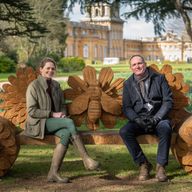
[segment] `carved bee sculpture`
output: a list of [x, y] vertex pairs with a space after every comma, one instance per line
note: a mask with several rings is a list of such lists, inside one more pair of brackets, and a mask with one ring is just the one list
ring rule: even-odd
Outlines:
[[156, 65], [152, 65], [149, 67], [151, 67], [156, 71], [161, 73], [164, 74], [171, 88], [173, 95], [173, 99], [174, 103], [173, 108], [169, 115], [172, 121], [173, 125], [173, 132], [177, 133], [177, 135], [174, 142], [172, 143], [171, 148], [172, 151], [177, 160], [185, 170], [186, 172], [191, 173], [192, 173], [192, 135], [192, 118], [191, 113], [186, 110], [185, 107], [187, 107], [189, 103], [189, 99], [186, 95], [189, 91], [190, 88], [188, 84], [184, 82], [184, 77], [182, 73], [173, 73], [172, 71], [172, 67], [169, 65], [163, 65], [163, 66], [160, 71]]
[[[71, 104], [68, 104], [69, 114], [76, 124], [78, 126], [85, 122], [90, 129], [95, 130], [98, 128], [100, 120], [106, 128], [111, 128], [115, 125], [116, 119], [122, 115], [122, 99], [121, 92], [124, 80], [123, 78], [119, 78], [113, 81], [114, 73], [110, 67], [102, 68], [97, 78], [96, 70], [92, 67], [88, 66], [83, 69], [83, 79], [77, 76], [70, 76], [68, 79], [68, 83], [70, 88], [64, 91], [65, 99], [72, 100]], [[0, 108], [1, 110], [0, 115], [4, 118], [0, 118], [0, 163], [0, 176], [3, 176], [10, 168], [13, 164], [17, 156], [19, 148], [19, 142], [17, 145], [15, 134], [16, 125], [22, 129], [26, 119], [26, 90], [29, 83], [37, 77], [38, 73], [31, 68], [28, 67], [23, 69], [18, 69], [15, 76], [9, 76], [8, 80], [9, 83], [4, 84], [0, 93]], [[172, 90], [174, 103], [173, 108], [170, 114], [170, 117], [174, 125], [173, 130], [176, 134], [176, 138], [172, 143], [171, 149], [176, 158], [186, 172], [192, 173], [192, 114], [185, 109], [189, 102], [189, 98], [185, 95], [189, 92], [190, 86], [184, 82], [184, 79], [182, 73], [173, 73], [171, 65], [165, 65], [160, 69], [155, 65], [149, 66], [159, 73], [164, 74]]]
[[83, 76], [84, 80], [77, 76], [69, 76], [68, 83], [71, 88], [64, 91], [65, 98], [73, 101], [68, 105], [69, 113], [71, 117], [75, 122], [78, 126], [82, 124], [84, 120], [89, 128], [93, 130], [97, 129], [99, 125], [99, 121], [100, 119], [106, 128], [110, 128], [114, 127], [116, 120], [117, 116], [121, 115], [122, 111], [121, 96], [119, 93], [123, 86], [124, 79], [120, 78], [116, 79], [113, 83], [111, 83], [113, 79], [114, 75], [112, 69], [108, 67], [102, 68], [99, 74], [98, 80], [97, 81], [96, 70], [92, 67], [88, 66], [83, 69]]
[[33, 70], [31, 67], [19, 68], [16, 73], [16, 76], [12, 75], [8, 77], [8, 79], [9, 83], [6, 83], [2, 86], [3, 90], [0, 94], [0, 98], [2, 101], [0, 104], [0, 109], [4, 109], [2, 110], [4, 111], [0, 112], [0, 116], [2, 116], [7, 119], [9, 119], [15, 126], [19, 125], [20, 128], [24, 128], [24, 124], [27, 116], [26, 109], [26, 91], [28, 86], [30, 82], [37, 78], [38, 72]]

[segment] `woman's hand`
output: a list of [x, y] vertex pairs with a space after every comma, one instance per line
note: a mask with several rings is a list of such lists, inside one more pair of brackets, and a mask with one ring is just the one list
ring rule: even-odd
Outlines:
[[51, 117], [56, 118], [65, 118], [67, 116], [62, 112], [53, 112], [51, 116]]

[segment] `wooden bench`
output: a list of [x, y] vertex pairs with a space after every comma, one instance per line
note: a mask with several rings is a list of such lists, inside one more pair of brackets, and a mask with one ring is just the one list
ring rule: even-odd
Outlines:
[[[109, 131], [94, 131], [96, 132], [90, 131], [81, 131], [80, 134], [84, 143], [85, 144], [102, 145], [106, 145], [106, 144], [110, 145], [117, 144], [121, 145], [124, 143], [123, 142], [117, 131], [113, 131], [107, 130]], [[60, 142], [60, 138], [56, 136], [50, 135], [44, 136], [46, 137], [42, 140], [43, 139], [37, 139], [31, 138], [26, 136], [21, 133], [22, 134], [17, 135], [17, 138], [21, 146], [22, 145], [43, 145], [52, 144], [54, 145]], [[142, 135], [137, 137], [138, 142], [141, 144], [156, 144], [158, 143], [158, 139], [156, 136], [146, 134], [148, 135]], [[174, 144], [177, 136], [177, 133], [173, 133], [172, 136], [171, 144]]]
[[[123, 83], [123, 79], [119, 78], [112, 82], [113, 76], [113, 71], [109, 68], [103, 68], [98, 77], [99, 84], [97, 84], [96, 70], [89, 66], [83, 70], [84, 81], [76, 76], [69, 77], [68, 83], [71, 88], [64, 92], [66, 98], [72, 99], [72, 103], [73, 104], [76, 97], [86, 92], [89, 94], [89, 98], [82, 99], [74, 104], [74, 109], [71, 104], [68, 106], [70, 114], [76, 124], [79, 125], [83, 122], [83, 118], [88, 117], [90, 121], [87, 125], [89, 130], [80, 133], [85, 144], [123, 144], [118, 132], [109, 129], [106, 131], [98, 131], [98, 122], [103, 112], [102, 120], [105, 127], [111, 128], [116, 124], [114, 119], [121, 115], [121, 95], [116, 94], [121, 90]], [[46, 136], [43, 140], [26, 137], [23, 133], [16, 134], [16, 127], [13, 125], [18, 125], [23, 129], [26, 118], [26, 104], [25, 95], [28, 84], [37, 77], [37, 73], [31, 68], [26, 68], [24, 69], [19, 69], [16, 73], [16, 77], [11, 75], [8, 79], [9, 83], [3, 85], [3, 92], [0, 93], [0, 97], [3, 101], [0, 105], [0, 109], [4, 110], [0, 114], [3, 118], [0, 121], [0, 158], [1, 162], [0, 169], [0, 176], [3, 176], [10, 169], [17, 157], [20, 145], [41, 145], [54, 144], [58, 143], [60, 139], [55, 136]], [[179, 162], [187, 172], [192, 172], [192, 153], [192, 121], [191, 114], [184, 109], [188, 104], [188, 99], [185, 95], [189, 90], [189, 86], [184, 83], [183, 75], [180, 73], [173, 74], [172, 71], [171, 66], [165, 64], [160, 71], [155, 65], [150, 66], [157, 71], [164, 74], [173, 92], [174, 106], [170, 116], [174, 123], [174, 132], [172, 136], [171, 145], [172, 151]], [[152, 135], [142, 135], [137, 138], [140, 144], [153, 144], [158, 143], [158, 139]], [[97, 107], [99, 113], [93, 113], [94, 106]], [[92, 113], [87, 111], [90, 106]], [[92, 96], [99, 99], [97, 100], [92, 99]], [[78, 105], [80, 111], [76, 110]], [[87, 85], [91, 82], [91, 86]], [[117, 102], [113, 102], [115, 98]], [[101, 103], [101, 108], [99, 107]]]

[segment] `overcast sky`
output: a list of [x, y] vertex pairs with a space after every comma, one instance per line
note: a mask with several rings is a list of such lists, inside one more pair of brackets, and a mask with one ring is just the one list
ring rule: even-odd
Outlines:
[[[154, 34], [153, 24], [151, 23], [147, 23], [143, 20], [139, 20], [139, 21], [134, 19], [130, 19], [126, 21], [125, 20], [124, 26], [124, 30], [123, 34], [124, 38], [139, 39], [142, 37], [152, 37], [156, 36]], [[73, 10], [73, 14], [70, 14], [69, 16], [72, 22], [73, 21], [80, 21], [84, 16], [80, 13], [80, 9], [78, 5], [76, 5]]]

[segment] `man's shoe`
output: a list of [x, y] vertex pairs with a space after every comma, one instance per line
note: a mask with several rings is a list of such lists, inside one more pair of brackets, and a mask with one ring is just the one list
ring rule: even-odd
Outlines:
[[166, 182], [168, 179], [166, 175], [165, 169], [164, 166], [163, 166], [159, 164], [157, 164], [156, 169], [156, 177], [159, 182]]
[[144, 181], [148, 179], [149, 179], [150, 175], [150, 171], [151, 171], [153, 166], [152, 165], [150, 162], [144, 162], [146, 163], [142, 163], [140, 166], [139, 179], [138, 177], [139, 181]]

